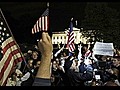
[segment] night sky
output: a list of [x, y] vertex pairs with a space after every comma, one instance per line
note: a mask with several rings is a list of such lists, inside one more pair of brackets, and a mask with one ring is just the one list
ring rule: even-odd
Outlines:
[[[36, 22], [37, 20], [42, 14], [47, 7], [47, 3], [45, 2], [0, 2], [0, 6], [4, 15], [13, 34], [15, 38], [18, 43], [32, 43], [34, 39], [33, 38], [32, 33], [31, 35], [31, 30], [33, 26]], [[78, 27], [80, 27], [82, 21], [85, 15], [84, 10], [85, 7], [87, 2], [50, 2], [50, 14], [49, 12], [50, 20], [50, 31], [62, 31], [69, 27], [69, 23], [71, 18], [75, 18], [73, 19], [78, 21]], [[113, 8], [118, 9], [116, 10], [120, 11], [119, 4], [120, 6], [120, 3], [118, 2], [114, 3], [110, 3], [109, 5]]]

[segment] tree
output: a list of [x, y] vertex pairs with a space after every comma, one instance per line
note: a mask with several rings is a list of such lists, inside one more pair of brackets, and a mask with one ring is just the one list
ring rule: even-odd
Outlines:
[[120, 41], [119, 42], [118, 38], [120, 34], [120, 30], [119, 32], [120, 26], [120, 24], [118, 16], [119, 14], [116, 9], [114, 9], [107, 6], [109, 5], [105, 2], [101, 3], [103, 2], [98, 3], [100, 2], [91, 2], [93, 3], [88, 2], [85, 9], [85, 16], [82, 22], [81, 23], [81, 27], [83, 27], [83, 30], [82, 31], [84, 36], [93, 38], [93, 36], [95, 41], [99, 41], [104, 40], [104, 42], [113, 42], [114, 44], [118, 46], [120, 45], [119, 43]]

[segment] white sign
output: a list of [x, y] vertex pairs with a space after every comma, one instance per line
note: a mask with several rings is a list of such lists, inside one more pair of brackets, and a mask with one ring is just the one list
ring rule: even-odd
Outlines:
[[113, 56], [114, 52], [114, 50], [113, 43], [106, 43], [100, 42], [96, 42], [93, 49], [93, 53], [98, 55], [102, 55]]
[[101, 79], [100, 76], [101, 75], [95, 75], [95, 78], [96, 80]]

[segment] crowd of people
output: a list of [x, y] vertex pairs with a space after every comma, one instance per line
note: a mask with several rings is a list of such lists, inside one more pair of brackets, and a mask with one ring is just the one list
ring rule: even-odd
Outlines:
[[89, 45], [83, 44], [81, 50], [81, 57], [79, 57], [77, 53], [72, 52], [70, 56], [68, 56], [63, 52], [59, 53], [57, 57], [54, 57], [53, 64], [52, 73], [53, 71], [52, 75], [53, 81], [52, 83], [55, 87], [56, 85], [59, 86], [120, 86], [120, 55], [118, 50], [114, 51], [114, 55], [113, 57], [104, 55], [95, 55], [93, 58], [93, 54], [92, 49], [89, 49], [91, 48], [87, 46]]
[[39, 42], [38, 40], [38, 48], [35, 50], [28, 50], [28, 52], [24, 54], [25, 58], [26, 59], [16, 65], [15, 70], [12, 71], [14, 71], [8, 79], [6, 86], [120, 86], [120, 53], [118, 49], [114, 49], [114, 56], [99, 55], [95, 55], [93, 58], [93, 52], [91, 48], [86, 44], [82, 44], [81, 52], [81, 56], [79, 58], [78, 54], [80, 53], [71, 52], [68, 55], [64, 50], [64, 48], [63, 48], [58, 52], [60, 53], [53, 53], [53, 47], [51, 39], [47, 32], [43, 32], [42, 35], [42, 40], [41, 38]]
[[22, 60], [24, 61], [18, 63], [14, 68], [14, 70], [12, 70], [12, 73], [8, 79], [6, 86], [51, 86], [51, 81], [50, 77], [51, 77], [50, 69], [51, 63], [51, 59], [53, 48], [52, 42], [50, 37], [48, 33], [47, 32], [43, 32], [42, 34], [42, 38], [38, 41], [38, 46], [37, 48], [32, 50], [28, 50], [28, 52], [27, 53], [23, 53], [23, 54], [25, 58], [25, 60]]

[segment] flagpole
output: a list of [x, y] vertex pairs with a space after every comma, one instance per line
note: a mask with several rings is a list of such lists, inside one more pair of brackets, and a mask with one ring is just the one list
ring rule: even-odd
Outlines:
[[14, 37], [8, 24], [2, 12], [1, 8], [0, 7], [0, 11], [5, 22], [9, 30], [11, 35], [15, 42], [17, 46], [18, 47], [19, 47], [17, 43], [16, 42], [15, 38]]
[[26, 64], [25, 58], [22, 52], [21, 51], [19, 46], [16, 41], [14, 37], [8, 24], [2, 12], [1, 8], [0, 7], [0, 11], [5, 22], [9, 30], [12, 37], [15, 42], [17, 47], [18, 47], [18, 50], [22, 53], [20, 53], [22, 56], [24, 60], [23, 60]]
[[[14, 37], [9, 26], [7, 22], [1, 9], [0, 7], [1, 19], [2, 17], [4, 21], [6, 25], [6, 26], [8, 29], [11, 36], [15, 43], [18, 50], [19, 50], [20, 54], [21, 55], [23, 60], [25, 60], [24, 56], [21, 51], [19, 46], [14, 38]], [[10, 72], [11, 72], [11, 71], [10, 70]], [[5, 82], [4, 81], [4, 83], [5, 83]]]
[[22, 56], [24, 60], [23, 60], [28, 69], [30, 69], [30, 67], [28, 66], [24, 56], [20, 49], [20, 48], [16, 41], [14, 37], [8, 24], [2, 12], [1, 8], [0, 7], [0, 11], [4, 20], [5, 20], [5, 22], [9, 30], [11, 35], [15, 42], [18, 48], [18, 50], [22, 53], [20, 53]]
[[9, 30], [11, 35], [15, 42], [18, 48], [20, 48], [15, 39], [13, 35], [9, 26], [7, 22], [1, 9], [0, 7], [0, 11], [5, 22]]
[[[2, 12], [1, 8], [0, 7], [0, 11], [5, 22], [10, 32], [10, 33], [12, 36], [14, 38], [12, 33], [10, 28]], [[14, 39], [14, 40], [15, 40], [16, 39]]]
[[[70, 23], [73, 21], [73, 17], [72, 16]], [[68, 42], [69, 44], [68, 40], [67, 43], [66, 47], [68, 48]], [[68, 38], [69, 40], [69, 35]]]

